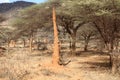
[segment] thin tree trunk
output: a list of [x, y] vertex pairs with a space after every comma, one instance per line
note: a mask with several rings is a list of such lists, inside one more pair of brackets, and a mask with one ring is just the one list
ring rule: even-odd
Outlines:
[[7, 42], [7, 46], [8, 50], [7, 48], [7, 54], [9, 52], [10, 44], [9, 46], [10, 42], [8, 38]]
[[113, 60], [112, 55], [112, 53], [110, 53], [109, 56], [109, 64], [111, 68], [112, 66], [113, 62], [112, 58]]
[[110, 58], [110, 65], [112, 73], [115, 74], [117, 70], [117, 69], [118, 55], [117, 57], [116, 52], [117, 51], [113, 50], [114, 46], [113, 41], [107, 44], [107, 47], [108, 45], [110, 56], [109, 54]]
[[88, 41], [85, 41], [85, 45], [84, 50], [85, 51], [89, 50], [87, 49], [88, 47]]
[[29, 46], [30, 54], [32, 51], [32, 46], [33, 38], [31, 34]]
[[116, 39], [114, 43], [115, 43], [115, 49], [118, 50], [119, 48], [118, 49], [119, 45], [119, 39]]
[[110, 56], [110, 66], [113, 67], [113, 62], [114, 64], [113, 60], [114, 62], [113, 57], [114, 54], [113, 51], [114, 44], [113, 46], [113, 42], [112, 40], [109, 44], [109, 52], [111, 53]]
[[[112, 45], [111, 49], [112, 47], [113, 51], [112, 49], [112, 56], [111, 54], [112, 58], [111, 56], [112, 60], [112, 67], [111, 65], [112, 69], [112, 73], [114, 74], [118, 71], [119, 65], [118, 67], [119, 63], [119, 57], [118, 44], [118, 40], [116, 39], [111, 43]], [[114, 44], [113, 45], [113, 43], [114, 43]]]
[[60, 65], [58, 64], [59, 62], [59, 45], [58, 41], [59, 43], [58, 34], [56, 21], [56, 17], [55, 8], [53, 6], [53, 20], [54, 34], [54, 46], [53, 50], [54, 48], [53, 53], [52, 58], [53, 56], [52, 61], [53, 65]]
[[69, 46], [70, 50], [72, 45], [71, 44], [71, 39], [69, 43]]
[[113, 53], [112, 60], [112, 74], [115, 74], [117, 71], [117, 64], [119, 61], [118, 60], [118, 56]]
[[106, 43], [106, 46], [109, 53], [109, 58], [110, 56], [109, 60], [110, 58], [109, 63], [110, 67], [112, 67], [113, 60], [112, 59], [112, 47], [110, 46], [113, 46], [109, 43]]
[[26, 45], [25, 39], [23, 39], [23, 47], [27, 46]]
[[72, 42], [71, 47], [71, 55], [74, 56], [76, 55], [76, 35], [74, 35], [76, 34], [72, 35], [72, 41], [71, 44]]
[[71, 51], [71, 44], [72, 46], [71, 41], [71, 37], [69, 35], [69, 48]]

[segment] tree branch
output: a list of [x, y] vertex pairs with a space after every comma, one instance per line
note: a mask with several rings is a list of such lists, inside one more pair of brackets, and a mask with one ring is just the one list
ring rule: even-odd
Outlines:
[[75, 28], [75, 30], [79, 30], [77, 29], [86, 23], [84, 20], [83, 22], [78, 24]]

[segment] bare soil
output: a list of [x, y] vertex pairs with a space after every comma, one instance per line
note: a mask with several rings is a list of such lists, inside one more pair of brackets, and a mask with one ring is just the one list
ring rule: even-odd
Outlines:
[[21, 48], [15, 48], [7, 52], [6, 52], [4, 56], [0, 57], [0, 80], [120, 80], [120, 76], [118, 74], [114, 75], [113, 76], [110, 72], [109, 63], [109, 56], [105, 54], [98, 53], [92, 52], [79, 52], [79, 56], [75, 57], [70, 57], [66, 56], [65, 59], [71, 60], [71, 63], [67, 64], [69, 65], [58, 67], [52, 66], [51, 63], [52, 59], [51, 54], [47, 53], [49, 52], [41, 51], [35, 51], [31, 53], [29, 53], [27, 49]]

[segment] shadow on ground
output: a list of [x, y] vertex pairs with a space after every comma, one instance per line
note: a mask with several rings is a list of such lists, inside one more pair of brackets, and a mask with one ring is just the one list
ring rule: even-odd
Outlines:
[[76, 55], [82, 57], [87, 57], [97, 55], [99, 56], [102, 55], [104, 56], [105, 54], [105, 56], [109, 54], [106, 52], [96, 51], [90, 50], [88, 51], [78, 51], [77, 50]]

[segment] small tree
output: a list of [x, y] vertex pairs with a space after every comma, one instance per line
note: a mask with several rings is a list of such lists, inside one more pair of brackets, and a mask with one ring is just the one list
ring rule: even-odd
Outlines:
[[14, 36], [13, 30], [12, 30], [8, 28], [1, 28], [0, 30], [0, 34], [1, 40], [3, 40], [6, 44], [7, 42], [7, 47], [9, 48], [10, 41], [15, 39]]
[[97, 29], [96, 29], [90, 24], [86, 24], [86, 25], [81, 27], [78, 31], [78, 35], [82, 41], [83, 39], [84, 41], [84, 45], [85, 43], [84, 50], [85, 51], [89, 50], [88, 49], [88, 45], [90, 41], [97, 38], [98, 33]]

